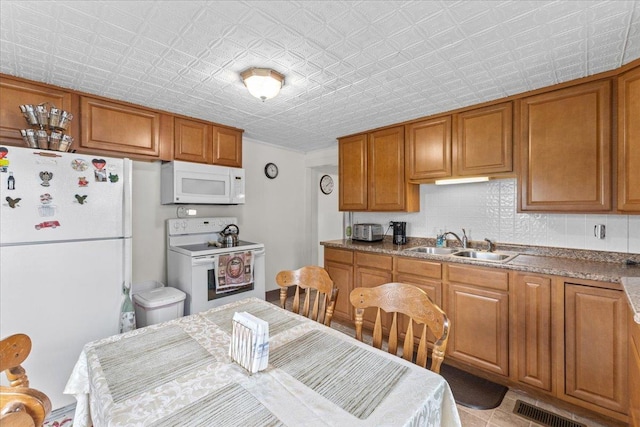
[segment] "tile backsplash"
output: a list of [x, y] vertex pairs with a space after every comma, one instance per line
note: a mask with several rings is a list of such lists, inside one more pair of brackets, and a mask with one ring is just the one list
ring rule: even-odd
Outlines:
[[[531, 245], [633, 253], [640, 253], [640, 215], [572, 214], [517, 213], [517, 187], [515, 179], [501, 179], [482, 183], [441, 186], [426, 184], [420, 185], [421, 211], [416, 213], [354, 213], [354, 222], [371, 222], [382, 223], [386, 230], [390, 220], [407, 222], [407, 235], [417, 237], [434, 237], [440, 231], [452, 231], [459, 235], [464, 227], [470, 240], [482, 240], [486, 238], [502, 243], [527, 244]], [[598, 224], [604, 224], [606, 228], [606, 238], [598, 239], [594, 234], [594, 227]]]

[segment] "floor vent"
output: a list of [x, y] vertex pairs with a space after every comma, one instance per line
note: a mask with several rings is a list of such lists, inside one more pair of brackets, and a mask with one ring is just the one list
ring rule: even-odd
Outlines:
[[585, 424], [576, 422], [565, 417], [560, 416], [548, 411], [541, 409], [518, 399], [514, 408], [514, 413], [542, 425], [550, 427], [586, 427]]

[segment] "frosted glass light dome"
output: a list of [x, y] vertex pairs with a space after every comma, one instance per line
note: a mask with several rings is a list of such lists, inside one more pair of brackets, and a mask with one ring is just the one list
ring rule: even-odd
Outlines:
[[281, 74], [273, 70], [264, 68], [251, 68], [241, 73], [241, 77], [245, 85], [251, 94], [255, 97], [264, 100], [277, 96], [284, 83], [284, 76]]

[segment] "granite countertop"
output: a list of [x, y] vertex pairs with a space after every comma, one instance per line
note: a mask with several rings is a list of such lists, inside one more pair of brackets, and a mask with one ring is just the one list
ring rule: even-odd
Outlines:
[[[448, 255], [439, 255], [413, 251], [409, 249], [421, 246], [435, 246], [435, 238], [408, 238], [406, 245], [395, 245], [389, 236], [382, 241], [376, 242], [359, 242], [348, 240], [336, 240], [320, 242], [323, 246], [337, 248], [392, 255], [435, 260], [443, 262], [467, 264], [566, 277], [619, 284], [626, 294], [634, 313], [634, 320], [640, 324], [640, 254], [595, 251], [507, 244], [496, 244], [495, 252], [515, 256], [506, 262], [484, 261]], [[488, 245], [484, 242], [470, 242], [470, 249], [486, 250]], [[628, 260], [637, 265], [627, 265]]]

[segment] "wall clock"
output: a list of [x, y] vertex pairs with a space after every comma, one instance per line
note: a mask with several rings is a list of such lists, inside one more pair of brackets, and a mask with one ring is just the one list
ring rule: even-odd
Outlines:
[[273, 179], [277, 177], [278, 173], [278, 166], [273, 163], [267, 163], [265, 166], [264, 170], [265, 174], [269, 179]]
[[320, 188], [323, 193], [328, 195], [329, 194], [333, 191], [334, 183], [332, 178], [328, 175], [323, 175], [320, 180]]

